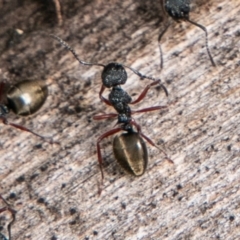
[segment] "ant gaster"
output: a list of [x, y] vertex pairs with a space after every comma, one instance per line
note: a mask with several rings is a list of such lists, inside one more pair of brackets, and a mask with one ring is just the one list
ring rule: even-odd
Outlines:
[[[40, 135], [25, 127], [14, 123], [9, 122], [6, 117], [11, 109], [16, 115], [23, 116], [27, 116], [32, 114], [36, 112], [41, 108], [45, 101], [48, 95], [48, 90], [46, 85], [43, 80], [33, 81], [29, 81], [25, 80], [16, 84], [12, 86], [6, 90], [6, 83], [2, 82], [0, 84], [0, 119], [3, 124], [12, 126], [21, 130], [29, 132], [35, 135], [44, 139], [49, 138]], [[49, 141], [52, 143], [52, 140]]]
[[[0, 199], [4, 202], [6, 206], [1, 208], [0, 209], [0, 213], [2, 213], [8, 211], [10, 212], [12, 216], [12, 220], [11, 221], [8, 225], [7, 228], [8, 230], [9, 240], [11, 240], [11, 225], [14, 223], [15, 219], [16, 211], [12, 208], [10, 206], [6, 200], [0, 195]], [[3, 238], [1, 239], [6, 239], [5, 236], [0, 233], [0, 239]]]
[[[132, 68], [119, 63], [113, 62], [106, 65], [97, 63], [88, 63], [81, 60], [76, 53], [67, 43], [57, 36], [50, 34], [51, 37], [57, 40], [70, 51], [79, 62], [80, 64], [93, 66], [94, 65], [103, 67], [102, 76], [102, 86], [99, 93], [99, 96], [102, 101], [115, 109], [117, 113], [112, 113], [95, 116], [92, 118], [95, 120], [100, 120], [113, 118], [117, 117], [118, 119], [117, 124], [120, 126], [110, 130], [101, 135], [97, 140], [97, 152], [102, 178], [104, 177], [102, 167], [102, 157], [100, 147], [100, 142], [105, 138], [121, 131], [125, 131], [125, 133], [115, 137], [113, 143], [113, 151], [116, 159], [123, 168], [126, 171], [136, 176], [141, 176], [145, 171], [148, 159], [147, 149], [143, 138], [150, 144], [158, 148], [153, 141], [142, 133], [141, 128], [132, 117], [132, 114], [140, 113], [158, 110], [167, 108], [164, 106], [157, 106], [146, 108], [139, 110], [131, 110], [128, 104], [135, 104], [141, 101], [146, 95], [148, 91], [152, 86], [159, 85], [164, 89], [166, 95], [168, 95], [167, 89], [161, 84], [161, 80], [146, 76]], [[121, 85], [125, 84], [127, 80], [127, 73], [125, 68], [128, 68], [142, 79], [146, 78], [154, 81], [145, 87], [145, 88], [136, 100], [132, 101], [131, 96], [121, 88]], [[110, 93], [108, 99], [102, 96], [103, 92], [105, 88], [110, 88]], [[167, 159], [172, 162], [167, 156], [167, 154], [163, 151]], [[133, 127], [135, 127], [137, 131], [134, 131]]]
[[[163, 12], [168, 14], [171, 17], [177, 22], [183, 21], [187, 21], [192, 24], [202, 29], [205, 33], [205, 39], [207, 52], [212, 65], [215, 67], [216, 65], [210, 52], [208, 45], [208, 34], [207, 29], [203, 26], [191, 20], [190, 20], [189, 16], [190, 8], [190, 1], [188, 0], [162, 0], [162, 6]], [[161, 33], [159, 34], [158, 39], [160, 54], [160, 64], [161, 70], [163, 67], [163, 60], [161, 47], [160, 43], [161, 39], [166, 32], [170, 25], [169, 20], [167, 24]]]

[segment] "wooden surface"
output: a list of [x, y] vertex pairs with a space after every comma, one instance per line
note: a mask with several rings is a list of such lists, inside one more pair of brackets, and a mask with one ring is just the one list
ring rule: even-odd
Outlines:
[[[159, 67], [159, 54], [157, 40], [159, 30], [162, 25], [159, 1], [104, 1], [99, 0], [85, 1], [61, 1], [63, 25], [58, 26], [53, 3], [46, 5], [40, 5], [39, 1], [0, 1], [0, 48], [1, 56], [0, 60], [1, 78], [13, 83], [26, 79], [46, 79], [50, 92], [47, 101], [41, 110], [33, 116], [25, 118], [19, 118], [10, 113], [9, 120], [26, 126], [41, 134], [54, 137], [54, 141], [60, 141], [60, 145], [51, 145], [32, 135], [1, 124], [0, 135], [0, 192], [17, 211], [16, 221], [12, 227], [12, 239], [61, 239], [132, 239], [240, 239], [240, 70], [240, 0], [196, 1], [190, 17], [207, 28], [209, 33], [209, 46], [218, 67], [213, 68], [206, 53], [203, 31], [187, 23], [173, 24], [162, 40], [164, 68], [160, 74]], [[56, 41], [45, 36], [41, 31], [57, 34], [71, 45], [83, 60], [106, 64], [111, 61], [117, 61], [135, 68], [145, 74], [161, 78], [170, 93], [168, 99], [162, 90], [151, 89], [144, 101], [134, 106], [134, 110], [150, 106], [169, 105], [168, 110], [136, 115], [136, 121], [141, 124], [143, 132], [168, 153], [174, 164], [169, 164], [159, 150], [148, 145], [149, 153], [149, 163], [146, 173], [142, 177], [136, 178], [129, 176], [120, 169], [113, 157], [111, 146], [112, 137], [104, 140], [101, 146], [104, 159], [104, 184], [101, 197], [98, 193], [101, 176], [98, 165], [95, 145], [97, 137], [114, 126], [115, 121], [93, 121], [92, 116], [113, 110], [99, 101], [98, 94], [101, 83], [101, 68], [82, 66], [62, 47]], [[129, 79], [124, 88], [135, 98], [148, 82], [148, 80], [141, 81], [135, 74], [128, 72]], [[1, 213], [1, 220], [6, 224], [10, 216], [6, 213]], [[24, 34], [18, 35], [16, 29], [22, 30]]]

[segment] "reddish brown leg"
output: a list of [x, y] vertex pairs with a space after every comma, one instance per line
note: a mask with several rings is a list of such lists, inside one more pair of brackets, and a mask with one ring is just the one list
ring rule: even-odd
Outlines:
[[37, 133], [36, 133], [29, 129], [25, 127], [14, 123], [8, 122], [6, 118], [2, 117], [0, 117], [1, 121], [2, 119], [3, 124], [12, 126], [13, 127], [14, 127], [23, 131], [29, 132], [38, 137], [39, 137], [52, 144], [55, 143], [59, 144], [58, 142], [54, 142], [51, 137], [45, 137]]
[[101, 100], [102, 101], [108, 105], [111, 106], [113, 105], [109, 102], [109, 100], [103, 97], [102, 94], [105, 89], [104, 85], [102, 85], [102, 86], [99, 93], [99, 97]]
[[14, 223], [15, 219], [16, 211], [10, 207], [9, 206], [8, 202], [0, 195], [0, 199], [6, 204], [6, 206], [2, 208], [0, 208], [0, 213], [5, 212], [3, 211], [8, 211], [10, 212], [12, 216], [12, 220], [8, 225], [7, 227], [9, 236], [9, 240], [11, 240], [11, 225]]
[[3, 96], [3, 92], [4, 86], [5, 85], [4, 82], [1, 82], [0, 85], [0, 103], [1, 101]]
[[168, 107], [166, 106], [154, 106], [152, 107], [146, 108], [138, 110], [132, 110], [131, 113], [133, 114], [146, 112], [158, 110], [165, 109]]
[[169, 158], [167, 154], [164, 150], [159, 148], [159, 147], [155, 145], [153, 141], [141, 132], [139, 133], [148, 143], [157, 148], [162, 152], [164, 153], [162, 154], [164, 154], [166, 159], [169, 163], [174, 164], [174, 162]]
[[97, 140], [97, 150], [98, 160], [101, 172], [102, 178], [103, 180], [104, 176], [102, 166], [102, 157], [100, 147], [100, 143], [103, 139], [116, 133], [122, 130], [122, 128], [118, 127], [119, 128], [115, 128], [101, 135]]
[[156, 146], [154, 142], [148, 137], [142, 133], [140, 125], [137, 124], [133, 118], [131, 123], [136, 127], [138, 132], [148, 143], [157, 148], [162, 152], [164, 153], [166, 160], [173, 164], [174, 162], [168, 157], [166, 152], [158, 147], [159, 146]]
[[119, 115], [115, 113], [110, 113], [108, 114], [98, 115], [93, 117], [94, 120], [100, 120], [104, 119], [113, 118]]
[[[134, 101], [129, 104], [135, 104], [141, 101], [146, 95], [148, 91], [151, 87], [156, 85], [160, 83], [160, 80], [156, 80], [158, 81], [155, 81], [152, 83], [146, 86], [145, 88], [135, 101]], [[161, 85], [164, 89], [165, 92], [165, 87], [162, 86], [164, 85]]]
[[[142, 113], [146, 112], [159, 110], [167, 108], [167, 106], [153, 106], [155, 107], [151, 107], [138, 110], [132, 110], [132, 112], [130, 113], [134, 114], [138, 113]], [[118, 114], [114, 113], [108, 113], [110, 114], [97, 115], [92, 118], [95, 120], [101, 120], [105, 119], [114, 118], [118, 116]]]

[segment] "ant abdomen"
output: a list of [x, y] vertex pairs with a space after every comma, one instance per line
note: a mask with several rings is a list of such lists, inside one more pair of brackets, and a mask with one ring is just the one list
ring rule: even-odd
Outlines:
[[123, 133], [120, 135], [115, 136], [114, 140], [113, 141], [113, 152], [116, 159], [119, 164], [124, 170], [132, 175], [136, 176], [140, 176], [143, 175], [147, 167], [148, 159], [148, 153], [146, 145], [139, 133], [133, 131], [131, 132]]
[[3, 124], [11, 126], [21, 130], [29, 132], [43, 139], [45, 139], [51, 143], [53, 143], [52, 139], [48, 137], [45, 137], [21, 125], [9, 122], [7, 118], [7, 114], [12, 110], [16, 115], [23, 116], [27, 116], [32, 114], [36, 112], [41, 108], [45, 101], [48, 95], [48, 89], [44, 80], [40, 80], [36, 81], [23, 81], [16, 84], [12, 86], [6, 91], [6, 84], [2, 82], [0, 85], [0, 120]]
[[25, 116], [30, 115], [36, 112], [41, 108], [45, 101], [48, 95], [48, 89], [44, 81], [43, 80], [39, 80], [37, 81], [23, 81], [18, 83], [10, 88], [7, 93], [7, 104], [8, 108], [14, 112], [16, 114], [21, 116]]

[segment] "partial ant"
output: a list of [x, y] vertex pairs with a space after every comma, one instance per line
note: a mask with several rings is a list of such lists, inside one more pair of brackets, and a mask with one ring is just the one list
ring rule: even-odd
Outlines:
[[[208, 34], [207, 29], [203, 26], [189, 19], [190, 5], [190, 1], [188, 0], [162, 0], [162, 4], [163, 12], [165, 12], [177, 22], [183, 21], [187, 21], [203, 30], [205, 33], [205, 39], [207, 52], [212, 65], [215, 67], [216, 65], [210, 52], [208, 45]], [[161, 70], [163, 67], [163, 60], [161, 47], [160, 43], [161, 39], [166, 32], [170, 25], [169, 20], [166, 26], [160, 34], [159, 33], [158, 39], [160, 54], [160, 64]]]
[[[119, 127], [110, 130], [100, 136], [97, 140], [97, 150], [98, 160], [103, 180], [104, 176], [102, 166], [102, 157], [100, 147], [100, 142], [105, 138], [122, 131], [126, 132], [114, 138], [113, 145], [113, 151], [116, 159], [123, 168], [126, 171], [135, 176], [141, 176], [146, 170], [148, 159], [148, 155], [146, 145], [143, 139], [153, 146], [157, 147], [152, 140], [142, 133], [140, 125], [138, 125], [132, 117], [132, 114], [140, 113], [164, 109], [167, 107], [165, 106], [157, 106], [146, 108], [139, 110], [131, 110], [128, 104], [135, 104], [141, 101], [146, 95], [148, 91], [152, 86], [159, 85], [162, 87], [166, 95], [168, 95], [167, 89], [161, 84], [161, 80], [146, 76], [132, 68], [119, 63], [113, 62], [106, 65], [97, 63], [88, 63], [81, 60], [76, 53], [67, 43], [57, 36], [50, 34], [51, 37], [57, 40], [70, 51], [79, 62], [80, 64], [93, 66], [94, 65], [103, 67], [102, 76], [102, 86], [99, 93], [100, 99], [106, 104], [113, 107], [117, 113], [112, 113], [95, 116], [92, 119], [97, 120], [108, 119], [117, 117], [118, 119], [117, 123]], [[146, 78], [154, 81], [145, 87], [145, 88], [135, 101], [133, 101], [130, 95], [120, 87], [127, 82], [127, 73], [125, 68], [128, 68], [142, 79]], [[108, 99], [104, 98], [102, 95], [105, 88], [110, 88], [110, 93]], [[167, 154], [163, 151], [167, 159], [172, 162], [167, 156]], [[133, 129], [135, 127], [137, 131]]]
[[[10, 206], [6, 200], [0, 195], [0, 199], [4, 202], [6, 206], [1, 208], [0, 209], [0, 213], [2, 213], [6, 211], [9, 211], [10, 212], [12, 216], [12, 220], [8, 225], [7, 227], [8, 231], [9, 240], [11, 240], [11, 225], [14, 223], [15, 219], [16, 211], [12, 208]], [[0, 240], [2, 239], [4, 240], [7, 238], [2, 234], [0, 232]]]
[[[6, 90], [6, 83], [2, 82], [0, 84], [0, 119], [3, 124], [11, 126], [21, 130], [29, 132], [47, 141], [47, 137], [42, 136], [23, 126], [13, 123], [9, 122], [5, 116], [12, 110], [16, 115], [23, 116], [27, 116], [32, 114], [36, 112], [41, 108], [45, 101], [48, 95], [48, 90], [46, 85], [43, 80], [33, 81], [29, 81], [25, 80], [18, 83], [12, 86]], [[48, 141], [52, 144], [52, 139]]]

